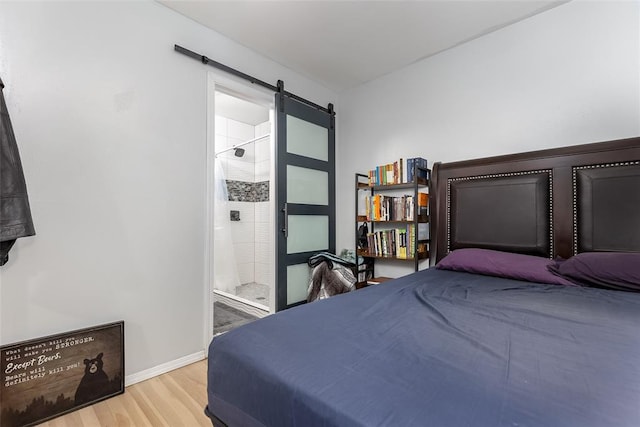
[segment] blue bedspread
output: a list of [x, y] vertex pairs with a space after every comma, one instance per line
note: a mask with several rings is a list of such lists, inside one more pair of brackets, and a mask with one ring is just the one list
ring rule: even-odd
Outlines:
[[229, 426], [510, 426], [640, 426], [640, 293], [537, 284], [434, 269], [429, 269], [389, 282], [281, 312], [239, 328], [214, 339], [209, 349], [208, 410]]

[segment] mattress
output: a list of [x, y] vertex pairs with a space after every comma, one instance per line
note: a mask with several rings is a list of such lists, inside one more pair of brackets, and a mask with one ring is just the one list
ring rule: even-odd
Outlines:
[[214, 338], [209, 348], [207, 413], [230, 426], [640, 426], [640, 294], [590, 288], [546, 285], [430, 268], [389, 282], [283, 311]]

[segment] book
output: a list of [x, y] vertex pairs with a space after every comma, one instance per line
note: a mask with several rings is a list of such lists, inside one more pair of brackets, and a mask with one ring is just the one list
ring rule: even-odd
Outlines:
[[406, 195], [405, 216], [405, 220], [409, 221], [413, 221], [414, 219], [415, 202], [414, 197], [413, 195]]
[[365, 197], [365, 207], [366, 219], [367, 221], [371, 221], [372, 216], [371, 215], [371, 196], [367, 195]]
[[418, 246], [418, 253], [423, 254], [424, 252], [424, 254], [428, 253], [428, 243], [419, 243]]
[[424, 216], [428, 214], [428, 205], [429, 197], [428, 193], [418, 193], [418, 215], [420, 216]]
[[415, 163], [414, 158], [411, 158], [407, 159], [407, 170], [408, 168], [407, 175], [407, 181], [405, 182], [413, 182], [414, 169], [414, 165]]
[[380, 206], [380, 200], [381, 196], [377, 194], [372, 197], [372, 202], [373, 206], [372, 207], [372, 218], [375, 222], [380, 220], [380, 211], [381, 213]]
[[426, 159], [419, 157], [414, 159], [418, 168], [417, 170], [418, 176], [418, 178], [424, 179], [428, 179], [429, 178], [428, 173], [429, 175], [428, 168], [428, 163]]
[[407, 174], [407, 182], [413, 182], [415, 179], [414, 174], [417, 169], [418, 178], [425, 179], [429, 179], [428, 172], [428, 163], [426, 159], [419, 157], [411, 158], [407, 160], [408, 173]]
[[386, 277], [376, 277], [367, 280], [367, 284], [372, 285], [379, 284], [387, 281], [392, 280], [392, 278]]
[[398, 235], [397, 256], [396, 254], [397, 257], [402, 259], [406, 259], [407, 255], [406, 244], [406, 229], [397, 229], [396, 231]]
[[427, 223], [419, 223], [418, 226], [418, 240], [425, 240], [429, 239], [429, 224]]
[[413, 257], [415, 253], [416, 248], [415, 243], [416, 243], [415, 234], [416, 233], [415, 229], [415, 225], [410, 225], [408, 228], [408, 236], [407, 234], [408, 241], [407, 246], [408, 254], [410, 254], [412, 258]]
[[418, 194], [418, 206], [422, 206], [426, 207], [428, 204], [428, 193], [424, 193], [420, 192]]

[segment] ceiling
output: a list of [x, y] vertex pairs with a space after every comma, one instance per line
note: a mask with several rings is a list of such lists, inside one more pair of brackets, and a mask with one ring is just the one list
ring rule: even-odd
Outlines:
[[269, 109], [265, 107], [219, 91], [215, 91], [215, 111], [217, 115], [255, 126], [269, 120]]
[[[377, 1], [323, 1], [319, 0], [279, 1], [219, 1], [158, 0], [164, 5], [289, 68], [337, 92], [351, 88], [402, 68], [417, 61], [564, 3], [569, 0], [438, 0], [407, 1], [399, 0]], [[213, 53], [199, 52], [206, 56]]]

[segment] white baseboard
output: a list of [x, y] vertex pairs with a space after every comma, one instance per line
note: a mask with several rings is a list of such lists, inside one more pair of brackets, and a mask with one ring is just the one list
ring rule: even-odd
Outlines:
[[125, 376], [125, 387], [135, 384], [182, 367], [199, 361], [205, 359], [205, 351], [203, 350], [193, 354], [185, 356], [163, 364], [129, 375]]

